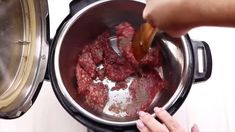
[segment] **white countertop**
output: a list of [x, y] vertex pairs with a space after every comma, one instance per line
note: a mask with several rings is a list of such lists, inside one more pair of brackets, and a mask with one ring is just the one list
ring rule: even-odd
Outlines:
[[[197, 28], [189, 32], [190, 37], [193, 39], [206, 41], [209, 45], [211, 49], [213, 60], [213, 69], [211, 78], [204, 82], [193, 85], [189, 94], [184, 103], [176, 113], [174, 116], [181, 124], [189, 130], [194, 123], [198, 124], [199, 128], [202, 132], [235, 132], [235, 126], [235, 76], [235, 29], [230, 28], [202, 27], [201, 28]], [[50, 82], [45, 81], [36, 102], [28, 112], [20, 118], [12, 120], [0, 120], [0, 132], [55, 132], [85, 132], [86, 128], [70, 116], [62, 107], [55, 96], [52, 89]], [[68, 12], [68, 0], [49, 0], [50, 10], [51, 26], [51, 36], [53, 36], [57, 27], [67, 14]], [[66, 10], [60, 10], [60, 8], [64, 8]]]

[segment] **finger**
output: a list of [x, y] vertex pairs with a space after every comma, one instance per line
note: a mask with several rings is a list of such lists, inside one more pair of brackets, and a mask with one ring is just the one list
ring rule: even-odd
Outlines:
[[162, 124], [165, 129], [168, 130], [168, 129], [165, 124]]
[[182, 36], [183, 35], [188, 34], [186, 33], [190, 30], [185, 29], [183, 30], [176, 30], [166, 31], [170, 36], [178, 38]]
[[148, 7], [149, 8], [147, 3], [143, 11], [143, 12], [142, 16], [143, 15], [142, 17], [146, 20], [148, 20], [149, 11]]
[[166, 126], [169, 130], [169, 131], [173, 131], [177, 130], [178, 131], [185, 131], [178, 123], [177, 121], [173, 119], [173, 118], [168, 112], [161, 108], [155, 107], [154, 110], [156, 115]]
[[143, 12], [143, 16], [144, 20], [145, 20], [154, 27], [159, 27], [157, 26], [157, 22], [155, 22], [146, 12], [148, 11], [144, 10]]
[[141, 120], [138, 120], [136, 123], [137, 127], [140, 132], [150, 132], [148, 128], [145, 126]]
[[150, 13], [153, 7], [152, 6], [152, 2], [153, 4], [152, 0], [146, 0], [146, 4], [142, 14], [144, 19], [147, 20], [151, 19], [150, 18]]
[[163, 132], [167, 132], [168, 130], [160, 123], [153, 117], [149, 114], [142, 111], [139, 112], [140, 119], [149, 130], [153, 132], [159, 131]]
[[197, 125], [195, 123], [191, 129], [191, 132], [200, 132], [200, 131]]

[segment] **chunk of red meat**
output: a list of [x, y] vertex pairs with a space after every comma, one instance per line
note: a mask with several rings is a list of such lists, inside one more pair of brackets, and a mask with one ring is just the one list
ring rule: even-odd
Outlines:
[[118, 40], [118, 45], [119, 49], [123, 55], [127, 60], [128, 62], [132, 64], [134, 68], [138, 67], [138, 62], [135, 58], [133, 54], [132, 47], [131, 48], [131, 43], [134, 33], [134, 29], [129, 23], [125, 22], [122, 23], [117, 26], [116, 27], [116, 33]]
[[135, 72], [134, 69], [130, 63], [123, 57], [118, 56], [111, 48], [112, 47], [108, 47], [104, 52], [104, 67], [106, 71], [105, 74], [107, 77], [108, 78], [114, 81], [122, 81], [128, 77], [133, 73]]
[[104, 51], [104, 63], [107, 64], [112, 64], [116, 63], [117, 59], [118, 59], [118, 55], [109, 47]]
[[89, 44], [85, 45], [82, 49], [82, 53], [85, 53], [90, 52], [90, 47], [91, 49], [90, 45], [92, 44]]
[[113, 81], [122, 81], [126, 79], [128, 77], [133, 73], [134, 73], [134, 69], [133, 68], [129, 63], [120, 65], [121, 64], [117, 64], [115, 63], [113, 64], [106, 64], [104, 65], [106, 70], [106, 74], [107, 78], [108, 78]]
[[133, 27], [132, 27], [130, 23], [126, 22], [123, 22], [119, 24], [115, 27], [117, 36], [129, 37], [133, 37], [134, 33], [135, 32]]
[[123, 53], [123, 55], [127, 60], [127, 61], [131, 63], [134, 68], [137, 68], [139, 66], [139, 62], [135, 59], [131, 45], [126, 45], [128, 46], [123, 46], [121, 49]]
[[77, 86], [78, 93], [80, 93], [80, 94], [85, 92], [86, 91], [88, 86], [92, 83], [92, 78], [88, 75], [86, 71], [82, 69], [80, 65], [77, 63], [76, 70]]
[[91, 45], [91, 47], [92, 47], [90, 51], [92, 55], [93, 59], [95, 63], [95, 64], [99, 64], [103, 59], [103, 49], [101, 44], [97, 42]]
[[103, 67], [102, 69], [98, 69], [97, 72], [97, 77], [100, 79], [98, 80], [103, 80], [105, 77], [105, 69]]
[[111, 47], [110, 45], [108, 46], [107, 47], [104, 52], [104, 63], [113, 64], [115, 63], [122, 64], [126, 63], [126, 59], [124, 57], [118, 56], [115, 52]]
[[140, 60], [140, 64], [144, 65], [148, 65], [152, 67], [160, 67], [162, 65], [162, 61], [161, 57], [162, 58], [161, 56], [160, 47], [156, 47], [151, 49], [150, 49], [148, 53]]
[[119, 47], [125, 46], [126, 44], [130, 44], [130, 43], [132, 40], [134, 33], [135, 32], [133, 27], [127, 22], [122, 22], [124, 23], [121, 23], [115, 27], [116, 29], [116, 33]]
[[109, 39], [108, 41], [109, 35], [109, 34], [110, 33], [106, 32], [104, 33], [97, 37], [97, 38], [94, 42], [94, 43], [90, 45], [90, 51], [92, 55], [93, 59], [96, 64], [100, 63], [103, 59], [104, 49], [106, 49], [106, 48], [109, 43]]
[[121, 65], [126, 63], [130, 63], [128, 62], [127, 61], [124, 57], [120, 56], [117, 55], [109, 45], [106, 50], [104, 52], [104, 64], [116, 64], [114, 63], [118, 64], [122, 64]]
[[85, 52], [87, 53], [82, 53], [79, 57], [78, 62], [83, 69], [87, 72], [90, 77], [94, 78], [96, 74], [96, 66], [93, 60], [90, 52]]
[[[108, 45], [106, 44], [110, 42], [109, 41], [110, 33], [106, 31], [106, 32], [103, 33], [97, 37], [97, 42], [101, 43], [100, 44], [100, 45], [105, 46]], [[104, 47], [104, 48], [105, 48], [106, 47]]]
[[116, 82], [115, 86], [111, 88], [112, 91], [117, 90], [123, 89], [123, 90], [127, 88], [128, 87], [127, 82], [123, 81], [119, 82]]
[[102, 112], [102, 111], [106, 104], [108, 100], [108, 91], [107, 86], [102, 83], [95, 83], [91, 84], [88, 88], [89, 92], [85, 95], [85, 103], [92, 109], [96, 111]]

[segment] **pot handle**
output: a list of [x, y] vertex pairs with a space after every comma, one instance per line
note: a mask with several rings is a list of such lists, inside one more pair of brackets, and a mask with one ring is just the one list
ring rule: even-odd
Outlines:
[[70, 15], [72, 15], [72, 16], [85, 7], [92, 3], [98, 1], [96, 0], [73, 0], [70, 4]]
[[196, 41], [192, 40], [193, 49], [194, 53], [195, 66], [194, 77], [194, 82], [206, 81], [206, 80], [210, 78], [212, 70], [212, 59], [211, 52], [209, 46], [206, 42], [202, 41]]

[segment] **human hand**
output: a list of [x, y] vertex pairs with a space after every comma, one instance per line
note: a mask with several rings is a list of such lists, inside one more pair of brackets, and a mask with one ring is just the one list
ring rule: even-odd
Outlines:
[[[137, 127], [140, 132], [186, 132], [186, 129], [181, 126], [168, 112], [161, 108], [159, 108], [155, 107], [154, 109], [156, 116], [164, 123], [162, 124], [153, 117], [148, 113], [141, 111], [139, 112], [139, 116], [140, 120], [137, 121]], [[195, 125], [191, 128], [191, 132], [199, 132], [199, 130], [197, 126]]]
[[143, 18], [154, 26], [161, 30], [166, 32], [172, 36], [176, 36], [177, 37], [185, 34], [191, 29], [195, 27], [202, 26], [218, 26], [235, 27], [235, 19], [234, 15], [235, 11], [235, 1], [233, 0], [206, 0], [146, 0], [146, 4], [145, 8], [143, 12]]
[[184, 13], [186, 7], [182, 6], [183, 2], [183, 0], [146, 0], [146, 6], [143, 12], [143, 18], [146, 20], [154, 26], [166, 32], [172, 36], [176, 36], [177, 37], [185, 34], [193, 27], [192, 22], [192, 16], [186, 16], [191, 14], [188, 11], [186, 15], [185, 12]]

